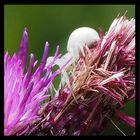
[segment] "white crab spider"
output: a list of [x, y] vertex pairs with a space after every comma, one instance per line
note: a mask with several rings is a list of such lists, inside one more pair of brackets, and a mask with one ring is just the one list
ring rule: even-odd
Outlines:
[[[58, 91], [61, 87], [61, 84], [63, 87], [64, 83], [68, 83], [67, 84], [73, 94], [72, 89], [70, 85], [69, 78], [69, 77], [66, 71], [68, 67], [72, 64], [76, 64], [74, 63], [79, 59], [81, 54], [84, 56], [85, 56], [84, 50], [83, 48], [87, 46], [89, 47], [99, 40], [100, 39], [98, 33], [93, 29], [89, 27], [83, 27], [79, 28], [75, 30], [70, 34], [67, 45], [67, 51], [69, 51], [54, 63], [60, 67], [65, 63], [69, 60], [68, 59], [72, 58], [72, 60], [70, 61], [65, 69], [63, 69], [61, 78], [61, 82], [59, 86], [59, 87]], [[51, 61], [52, 59], [52, 57], [50, 57], [47, 59], [47, 63]], [[57, 97], [57, 92], [56, 95]]]

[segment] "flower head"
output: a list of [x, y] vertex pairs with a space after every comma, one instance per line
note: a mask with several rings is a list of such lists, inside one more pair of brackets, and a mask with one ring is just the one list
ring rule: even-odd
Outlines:
[[115, 18], [108, 31], [104, 37], [102, 31], [100, 33], [100, 39], [97, 44], [89, 47], [85, 46], [84, 50], [85, 56], [81, 56], [78, 60], [73, 68], [69, 72], [69, 69], [66, 69], [70, 77], [69, 79], [71, 88], [73, 90], [73, 94], [71, 94], [71, 90], [70, 91], [69, 86], [66, 82], [59, 92], [59, 95], [54, 98], [42, 108], [41, 116], [43, 121], [36, 122], [35, 127], [34, 124], [31, 128], [30, 134], [39, 135], [98, 135], [102, 134], [105, 129], [111, 121], [111, 117], [117, 116], [122, 120], [129, 124], [130, 126], [135, 127], [135, 119], [131, 117], [126, 117], [126, 114], [120, 113], [120, 109], [125, 106], [126, 102], [135, 97], [135, 19], [128, 20], [125, 16]]
[[38, 61], [35, 61], [34, 55], [30, 53], [30, 61], [29, 66], [27, 72], [25, 72], [26, 61], [27, 57], [28, 47], [28, 33], [26, 27], [24, 30], [22, 39], [20, 47], [18, 54], [14, 54], [12, 58], [9, 55], [7, 51], [4, 57], [4, 135], [19, 135], [28, 131], [29, 125], [32, 121], [38, 119], [38, 112], [40, 108], [40, 102], [46, 99], [50, 96], [48, 93], [48, 91], [54, 79], [62, 70], [68, 62], [68, 60], [63, 66], [53, 73], [52, 74], [52, 69], [56, 60], [60, 57], [59, 51], [59, 47], [58, 46], [51, 62], [46, 66], [46, 63], [49, 46], [48, 42], [46, 42], [43, 55], [42, 60], [40, 64], [35, 71], [34, 73], [33, 70], [35, 68]]

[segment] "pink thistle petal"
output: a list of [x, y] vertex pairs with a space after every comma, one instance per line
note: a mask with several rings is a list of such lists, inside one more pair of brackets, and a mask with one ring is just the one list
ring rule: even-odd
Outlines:
[[104, 93], [108, 95], [118, 102], [119, 102], [121, 106], [125, 103], [123, 103], [123, 98], [117, 94], [116, 94], [113, 92], [102, 86], [98, 86], [97, 89], [99, 89], [104, 92]]
[[124, 113], [118, 110], [116, 110], [116, 115], [123, 121], [132, 127], [135, 128], [135, 118], [127, 115]]
[[22, 61], [22, 65], [21, 63], [23, 70], [24, 70], [26, 63], [28, 48], [28, 35], [27, 28], [25, 28], [23, 33], [22, 40], [20, 46], [20, 48], [18, 54], [18, 59], [21, 59]]
[[[44, 54], [43, 52], [42, 60], [40, 64], [37, 68], [35, 72], [33, 74], [33, 69], [38, 61], [34, 59], [34, 55], [32, 53], [30, 56], [30, 61], [28, 69], [26, 73], [24, 75], [24, 70], [26, 63], [28, 47], [28, 35], [26, 27], [24, 30], [18, 55], [14, 54], [12, 58], [10, 58], [7, 51], [4, 58], [4, 135], [19, 135], [23, 134], [28, 131], [28, 127], [33, 120], [40, 118], [38, 114], [39, 109], [41, 108], [40, 103], [49, 97], [51, 96], [47, 94], [49, 89], [53, 81], [66, 65], [64, 63], [64, 66], [53, 73], [52, 69], [54, 66], [54, 62], [60, 57], [59, 50], [59, 45], [57, 48], [55, 53], [53, 57], [53, 62], [48, 64], [49, 66], [50, 67], [45, 67], [46, 62], [49, 48], [49, 45], [47, 41], [44, 48]], [[52, 73], [52, 75], [49, 74]]]

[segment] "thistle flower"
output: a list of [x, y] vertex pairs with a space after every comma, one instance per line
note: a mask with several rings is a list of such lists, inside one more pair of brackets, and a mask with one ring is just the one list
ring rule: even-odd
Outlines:
[[30, 127], [30, 132], [26, 135], [53, 135], [57, 136], [72, 135], [101, 135], [111, 122], [111, 118], [116, 116], [130, 125], [130, 126], [135, 127], [135, 119], [125, 114], [120, 112], [120, 111], [130, 99], [134, 99], [135, 95], [135, 19], [128, 20], [125, 16], [115, 18], [108, 31], [103, 37], [103, 33], [104, 32], [100, 31], [100, 39], [96, 45], [89, 46], [85, 46], [84, 50], [85, 56], [81, 56], [75, 65], [72, 70], [66, 69], [70, 76], [70, 85], [73, 91], [74, 96], [72, 95], [68, 85], [66, 82], [59, 92], [59, 95], [54, 98], [43, 106], [40, 111], [41, 121], [37, 121], [32, 125]]
[[59, 50], [59, 45], [56, 50], [56, 51], [52, 60], [46, 67], [46, 63], [48, 51], [49, 47], [48, 42], [46, 42], [43, 55], [42, 60], [40, 64], [34, 73], [33, 70], [35, 67], [38, 61], [37, 60], [35, 61], [34, 55], [30, 53], [30, 61], [28, 69], [26, 73], [24, 71], [26, 64], [27, 55], [28, 47], [28, 35], [26, 27], [24, 30], [22, 39], [20, 47], [18, 54], [14, 54], [12, 58], [9, 55], [7, 51], [4, 58], [4, 135], [20, 135], [26, 132], [28, 132], [29, 126], [29, 124], [33, 122], [35, 120], [39, 119], [38, 112], [40, 108], [40, 104], [43, 100], [47, 99], [50, 95], [48, 93], [50, 87], [54, 79], [62, 70], [68, 62], [68, 61], [59, 69], [53, 73], [52, 74], [52, 69], [56, 60], [60, 57]]

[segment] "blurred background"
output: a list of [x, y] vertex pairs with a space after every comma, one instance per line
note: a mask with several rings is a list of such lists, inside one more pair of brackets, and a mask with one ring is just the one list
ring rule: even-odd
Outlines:
[[[18, 51], [20, 44], [21, 39], [24, 28], [27, 27], [29, 36], [29, 47], [28, 54], [34, 53], [36, 59], [40, 61], [43, 53], [45, 42], [48, 41], [50, 45], [49, 55], [53, 55], [55, 51], [57, 45], [60, 45], [60, 51], [63, 55], [66, 51], [67, 41], [69, 36], [72, 31], [79, 27], [86, 26], [94, 28], [98, 33], [100, 28], [102, 28], [103, 32], [107, 32], [108, 29], [113, 20], [115, 19], [118, 14], [123, 15], [127, 10], [127, 18], [135, 18], [135, 5], [5, 5], [4, 8], [4, 54], [7, 50], [11, 56]], [[127, 135], [132, 135], [135, 129], [132, 129], [125, 124], [119, 121], [113, 120], [117, 126]], [[135, 116], [135, 104], [132, 100], [123, 110], [123, 111], [132, 116]], [[104, 135], [122, 135], [113, 125], [107, 130], [105, 131]], [[55, 85], [57, 87], [60, 80], [59, 76], [55, 81]], [[28, 56], [28, 62], [29, 60], [29, 54]]]

